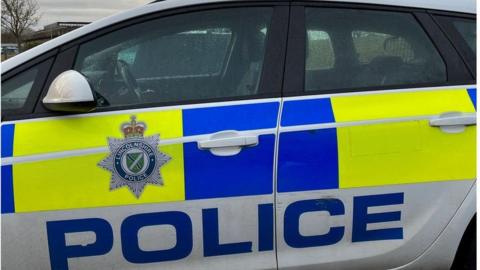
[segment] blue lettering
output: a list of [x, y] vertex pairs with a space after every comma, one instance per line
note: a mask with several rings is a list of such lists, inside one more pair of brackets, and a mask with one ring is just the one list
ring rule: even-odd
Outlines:
[[219, 244], [219, 234], [218, 209], [216, 208], [211, 209], [203, 209], [202, 213], [203, 225], [203, 236], [204, 256], [206, 257], [224, 255], [232, 254], [245, 253], [252, 252], [252, 242], [243, 242], [233, 243]]
[[372, 223], [399, 221], [401, 220], [401, 212], [399, 211], [378, 213], [368, 214], [368, 209], [369, 207], [390, 205], [403, 204], [404, 200], [404, 193], [393, 193], [391, 194], [371, 195], [354, 197], [354, 201], [352, 233], [352, 242], [372, 241], [394, 239], [403, 239], [403, 228], [394, 228], [371, 230], [367, 230], [367, 224]]
[[273, 208], [273, 204], [262, 204], [258, 206], [258, 231], [259, 239], [258, 237], [259, 245], [259, 251], [268, 251], [273, 250], [274, 240], [274, 223], [273, 214], [274, 216]]
[[[123, 256], [128, 262], [140, 264], [178, 260], [185, 258], [191, 254], [193, 247], [193, 230], [192, 221], [188, 214], [180, 211], [161, 212], [138, 214], [127, 217], [122, 223], [120, 229], [121, 245]], [[112, 228], [108, 221], [100, 218], [83, 219], [56, 221], [48, 221], [46, 225], [50, 256], [51, 268], [55, 270], [68, 270], [68, 258], [73, 258], [103, 255], [109, 253], [113, 246], [113, 233]], [[331, 216], [345, 215], [345, 206], [341, 200], [334, 198], [325, 198], [292, 202], [285, 210], [283, 231], [285, 244], [294, 248], [304, 248], [331, 245], [337, 243], [343, 239], [345, 232], [345, 226], [330, 227], [328, 232], [320, 235], [302, 235], [300, 231], [300, 218], [303, 213], [325, 211]], [[377, 206], [400, 205], [404, 204], [404, 193], [392, 193], [375, 195], [357, 196], [353, 198], [352, 242], [375, 241], [393, 239], [403, 239], [403, 227], [398, 227], [367, 230], [368, 224], [401, 221], [401, 211], [396, 211], [368, 213], [368, 208]], [[229, 243], [220, 243], [218, 208], [202, 209], [203, 248], [205, 257], [217, 256], [252, 252], [252, 241]], [[176, 232], [176, 242], [174, 247], [168, 249], [148, 251], [141, 249], [138, 236], [140, 229], [145, 226], [172, 225]], [[258, 251], [274, 251], [275, 235], [274, 204], [258, 204]], [[66, 233], [93, 232], [96, 237], [95, 242], [87, 245], [66, 245]], [[161, 237], [157, 241], [163, 241]]]
[[[113, 234], [111, 226], [106, 220], [98, 218], [87, 218], [89, 219], [84, 219], [57, 221], [50, 221], [46, 223], [49, 249], [51, 266], [52, 270], [68, 270], [68, 258], [102, 255], [107, 253], [113, 248]], [[75, 245], [67, 246], [65, 236], [66, 233], [74, 233], [76, 232], [94, 232], [96, 236], [96, 242], [84, 246], [80, 245]]]
[[331, 245], [337, 243], [343, 238], [344, 232], [344, 227], [331, 227], [328, 233], [323, 235], [307, 236], [300, 235], [300, 215], [307, 212], [322, 211], [326, 211], [331, 215], [343, 215], [345, 211], [342, 201], [335, 199], [317, 199], [315, 200], [308, 200], [298, 201], [290, 204], [285, 211], [284, 224], [284, 238], [286, 243], [290, 246], [296, 248], [302, 248], [320, 246]]
[[[140, 214], [130, 216], [125, 219], [121, 226], [121, 231], [122, 251], [126, 260], [132, 263], [147, 263], [167, 261], [177, 260], [185, 258], [191, 253], [193, 246], [193, 236], [191, 219], [186, 213], [178, 211], [173, 211], [169, 212], [163, 212]], [[143, 227], [156, 225], [171, 225], [175, 228], [177, 240], [176, 245], [170, 249], [165, 250], [145, 251], [140, 249], [138, 238], [138, 232]]]

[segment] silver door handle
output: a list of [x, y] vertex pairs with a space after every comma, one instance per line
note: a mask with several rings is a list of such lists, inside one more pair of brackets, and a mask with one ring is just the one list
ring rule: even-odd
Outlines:
[[256, 146], [259, 142], [258, 135], [251, 135], [241, 134], [238, 132], [233, 130], [229, 130], [216, 133], [211, 135], [209, 139], [197, 142], [198, 148], [202, 150], [209, 150], [213, 155], [220, 156], [231, 156], [236, 155], [240, 153], [244, 147]]
[[198, 142], [198, 145], [200, 149], [224, 148], [227, 147], [242, 147], [253, 146], [258, 144], [258, 136], [241, 136], [239, 137], [226, 138], [218, 139], [212, 139]]
[[460, 125], [465, 126], [472, 125], [476, 125], [476, 115], [474, 114], [465, 114], [467, 115], [447, 116], [435, 118], [430, 120], [430, 125], [433, 126], [437, 127], [446, 126], [458, 126]]
[[453, 112], [455, 113], [446, 113], [434, 118], [429, 121], [430, 126], [435, 127], [440, 127], [444, 132], [449, 133], [459, 133], [464, 131], [466, 126], [476, 125], [476, 113], [470, 113], [466, 114]]

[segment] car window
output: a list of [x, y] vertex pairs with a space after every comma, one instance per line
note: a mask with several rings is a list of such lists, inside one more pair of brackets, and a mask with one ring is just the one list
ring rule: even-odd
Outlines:
[[334, 67], [335, 57], [332, 46], [331, 39], [327, 32], [319, 30], [308, 29], [307, 33], [308, 41], [307, 45], [308, 47], [307, 51], [306, 70], [315, 70], [330, 69]]
[[34, 83], [36, 76], [38, 72], [38, 68], [32, 68], [13, 78], [9, 80], [2, 84], [2, 109], [6, 110], [17, 109], [22, 108], [25, 103]]
[[435, 18], [441, 27], [443, 31], [448, 37], [464, 60], [471, 71], [474, 77], [476, 73], [476, 21], [473, 17], [468, 18], [464, 17], [447, 16], [443, 15], [436, 15]]
[[98, 98], [99, 106], [110, 107], [153, 103], [197, 101], [258, 95], [265, 50], [265, 45], [273, 9], [266, 7], [234, 8], [195, 12], [156, 19], [121, 29], [81, 45], [75, 64], [75, 69], [83, 74], [89, 81]]
[[134, 46], [129, 47], [122, 50], [118, 52], [117, 59], [118, 60], [122, 60], [129, 64], [129, 65], [133, 65], [136, 58], [136, 56], [138, 49], [139, 46], [138, 45], [134, 45]]
[[[306, 91], [314, 91], [357, 88], [362, 87], [381, 87], [386, 86], [446, 82], [446, 67], [443, 60], [422, 28], [411, 14], [395, 12], [325, 8], [306, 8], [307, 51], [306, 56], [305, 87]], [[324, 63], [320, 64], [313, 68], [312, 63]]]
[[476, 22], [473, 20], [469, 20], [465, 19], [455, 18], [453, 22], [453, 25], [458, 32], [468, 45], [472, 51], [476, 54]]
[[[225, 60], [227, 56], [230, 43], [232, 39], [232, 28], [200, 27], [197, 29], [173, 34], [156, 39], [142, 45], [139, 57], [133, 64], [135, 68], [132, 71], [136, 78], [141, 79], [156, 77], [181, 76], [187, 77], [220, 75]], [[156, 59], [161, 59], [161, 65], [157, 64]]]
[[402, 37], [395, 36], [381, 32], [367, 31], [356, 31], [352, 31], [352, 38], [359, 63], [364, 64], [369, 64], [376, 58], [380, 56], [387, 56], [400, 57], [402, 61], [408, 63], [415, 59], [411, 44]]
[[47, 75], [49, 66], [51, 65], [52, 59], [49, 59], [31, 67], [2, 82], [1, 89], [1, 107], [3, 115], [9, 115], [18, 114], [22, 112], [27, 113], [31, 108], [27, 108], [29, 98], [36, 98], [31, 95], [37, 95], [33, 92], [34, 88], [38, 88], [35, 84], [41, 85]]

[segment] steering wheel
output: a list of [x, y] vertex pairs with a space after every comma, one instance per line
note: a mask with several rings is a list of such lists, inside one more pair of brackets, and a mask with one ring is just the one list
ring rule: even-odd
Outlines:
[[116, 65], [117, 69], [123, 80], [126, 86], [129, 93], [136, 97], [137, 101], [142, 101], [142, 96], [136, 80], [129, 68], [129, 65], [123, 60], [117, 60]]

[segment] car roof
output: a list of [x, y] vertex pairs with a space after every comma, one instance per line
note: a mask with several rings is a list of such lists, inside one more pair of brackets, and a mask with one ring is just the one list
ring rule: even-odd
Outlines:
[[[160, 11], [176, 8], [202, 4], [236, 1], [237, 0], [166, 0], [151, 3], [101, 19], [37, 46], [29, 50], [11, 58], [5, 61], [1, 64], [2, 74], [40, 55], [66, 43], [95, 31], [125, 20]], [[476, 14], [476, 0], [470, 0], [400, 0], [329, 0], [333, 2], [356, 3], [382, 5], [408, 7], [421, 8], [465, 13]], [[314, 2], [320, 2], [323, 0], [311, 1]]]

